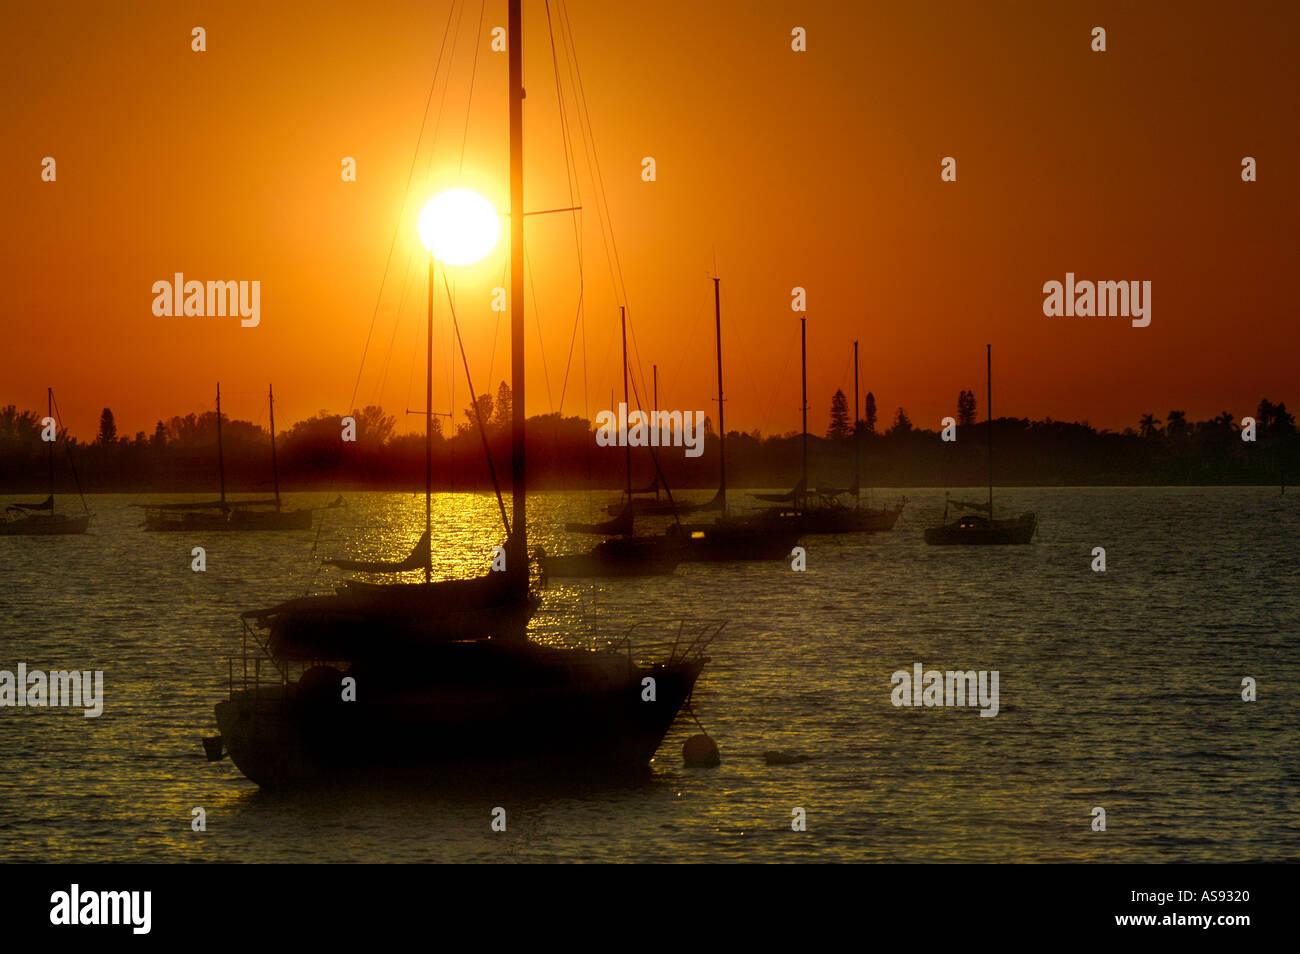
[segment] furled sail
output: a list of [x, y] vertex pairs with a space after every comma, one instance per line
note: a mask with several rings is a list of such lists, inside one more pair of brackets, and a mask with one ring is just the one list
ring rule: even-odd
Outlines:
[[358, 561], [339, 559], [330, 559], [323, 561], [328, 565], [351, 571], [381, 573], [409, 571], [424, 568], [430, 562], [430, 535], [424, 532], [408, 556], [399, 561]]
[[9, 509], [24, 511], [52, 511], [54, 508], [54, 499], [52, 493], [42, 502], [35, 504], [22, 504], [22, 503], [10, 505]]
[[633, 531], [633, 509], [630, 501], [619, 515], [610, 520], [594, 524], [580, 523], [566, 523], [566, 530], [570, 532], [609, 535], [631, 535]]
[[753, 494], [749, 495], [756, 499], [768, 502], [778, 503], [785, 502], [794, 502], [804, 495], [805, 491], [805, 483], [802, 479], [791, 491], [781, 494]]
[[992, 513], [989, 502], [980, 503], [956, 500], [950, 500], [951, 505], [967, 509]]

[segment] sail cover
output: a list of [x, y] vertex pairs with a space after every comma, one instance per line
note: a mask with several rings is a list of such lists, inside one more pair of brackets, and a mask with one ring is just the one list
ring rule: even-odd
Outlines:
[[54, 499], [52, 494], [40, 503], [34, 504], [12, 504], [9, 509], [25, 511], [52, 511], [54, 508]]
[[762, 501], [778, 503], [783, 502], [794, 502], [805, 493], [805, 483], [801, 480], [791, 491], [781, 494], [751, 494], [750, 496]]
[[980, 503], [956, 500], [951, 500], [950, 503], [954, 506], [972, 510], [987, 512], [991, 513], [991, 508], [989, 503]]
[[351, 571], [383, 573], [390, 572], [400, 572], [424, 568], [431, 560], [430, 549], [430, 537], [427, 532], [422, 535], [408, 556], [399, 561], [359, 561], [340, 559], [326, 559], [325, 564]]

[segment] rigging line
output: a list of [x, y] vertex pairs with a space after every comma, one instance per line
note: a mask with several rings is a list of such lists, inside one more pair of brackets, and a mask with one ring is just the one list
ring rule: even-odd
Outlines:
[[[560, 0], [559, 5], [561, 19], [568, 41], [572, 71], [575, 77], [576, 101], [580, 109], [580, 116], [586, 121], [586, 133], [585, 140], [593, 170], [598, 199], [597, 204], [598, 220], [603, 210], [602, 239], [605, 235], [605, 221], [608, 221], [608, 240], [606, 244], [606, 251], [611, 267], [611, 276], [616, 296], [627, 309], [630, 324], [631, 318], [627, 290], [617, 246], [607, 194], [595, 144], [594, 128], [591, 121], [581, 77], [581, 73], [566, 4]], [[632, 334], [633, 351], [636, 357], [634, 377], [639, 374], [644, 385], [643, 359], [639, 355], [639, 346], [633, 325]]]
[[[428, 192], [432, 181], [434, 161], [437, 153], [438, 136], [442, 119], [445, 109], [447, 96], [451, 83], [451, 79], [464, 9], [464, 3], [460, 8], [460, 13], [457, 17], [446, 81], [440, 101], [439, 108], [435, 122], [429, 157], [425, 172], [425, 192]], [[455, 10], [456, 4], [454, 0], [451, 8]]]
[[499, 483], [497, 477], [492, 455], [488, 444], [486, 431], [478, 401], [473, 398], [474, 392], [468, 361], [460, 333], [450, 289], [444, 272], [443, 278], [449, 304], [453, 327], [459, 347], [471, 396], [471, 405], [474, 409], [484, 452], [508, 540], [510, 536], [510, 525]]
[[[453, 0], [444, 29], [434, 73], [430, 86], [404, 193], [401, 207], [394, 228], [369, 328], [367, 334], [351, 398], [348, 403], [349, 412], [356, 401], [370, 344], [391, 265], [393, 253], [410, 198], [411, 186], [429, 115], [431, 105], [446, 48], [452, 18], [456, 5]], [[318, 521], [310, 553], [314, 555], [317, 551], [325, 521], [323, 517]], [[316, 565], [308, 579], [304, 593], [313, 585], [321, 569], [320, 565]], [[337, 474], [331, 478], [328, 493], [332, 493], [337, 483]]]
[[472, 97], [474, 89], [479, 52], [482, 45], [482, 29], [486, 4], [486, 0], [481, 0], [480, 7], [480, 17], [474, 45], [474, 57], [472, 63], [470, 85], [467, 97], [465, 122], [462, 135], [462, 145], [458, 175], [458, 180], [463, 174], [463, 169], [472, 105]]
[[585, 300], [585, 271], [579, 209], [582, 203], [581, 188], [578, 178], [577, 169], [559, 65], [559, 57], [555, 43], [554, 25], [549, 0], [545, 4], [547, 17], [548, 35], [552, 56], [553, 74], [555, 81], [563, 151], [565, 160], [566, 183], [569, 195], [579, 282], [579, 295], [575, 310], [574, 328], [562, 385], [558, 413], [562, 416], [568, 381], [573, 359], [574, 347]]
[[541, 360], [544, 378], [548, 395], [548, 402], [551, 412], [555, 413], [555, 407], [549, 377], [549, 372], [544, 351], [544, 345], [540, 320], [540, 308], [537, 298], [536, 288], [531, 259], [526, 248], [524, 257], [533, 299], [533, 312], [537, 329], [539, 353]]
[[398, 306], [394, 318], [394, 326], [385, 358], [378, 387], [375, 396], [376, 403], [382, 404], [383, 393], [397, 335], [400, 325], [401, 317], [407, 296], [410, 279], [411, 265], [413, 257], [413, 250], [408, 244], [408, 252]]
[[[567, 10], [561, 1], [559, 7], [561, 26], [566, 32], [561, 36], [562, 46], [566, 38], [569, 44], [564, 47], [569, 57], [570, 82], [574, 89], [575, 109], [578, 113], [578, 125], [585, 156], [592, 171], [593, 186], [596, 190], [596, 213], [602, 241], [610, 271], [611, 289], [619, 300], [619, 282], [615, 274], [614, 259], [616, 252], [611, 253], [611, 235], [607, 234], [607, 227], [612, 232], [612, 221], [607, 224], [609, 217], [607, 200], [602, 204], [602, 181], [600, 175], [598, 158], [595, 154], [594, 135], [585, 105], [585, 95], [582, 91], [580, 76], [577, 66], [576, 48], [573, 44], [571, 30], [567, 28]], [[626, 305], [625, 293], [620, 300]], [[585, 117], [586, 126], [582, 121]]]
[[574, 40], [565, 1], [560, 0], [559, 6], [564, 27], [568, 38], [573, 71], [576, 77], [577, 100], [587, 128], [587, 138], [591, 153], [595, 181], [598, 192], [598, 212], [602, 207], [609, 222], [609, 243], [613, 252], [611, 263], [611, 270], [617, 269], [616, 291], [622, 290], [622, 304], [627, 305], [626, 287], [614, 233], [608, 199], [600, 166], [598, 153], [595, 148], [594, 126], [592, 126]]
[[412, 161], [410, 168], [402, 205], [394, 230], [386, 260], [379, 291], [373, 313], [352, 395], [349, 401], [349, 407], [355, 403], [370, 343], [396, 243], [409, 198], [411, 185], [428, 117], [429, 109], [436, 86], [451, 20], [455, 7], [454, 1], [446, 24], [433, 79], [431, 83]]
[[[67, 437], [66, 430], [63, 426], [60, 409], [56, 398], [53, 398], [52, 388], [50, 394], [55, 413], [57, 429], [64, 432], [64, 445], [69, 461], [71, 471], [74, 479], [74, 483], [77, 488], [79, 497], [82, 503], [84, 512], [89, 513], [76, 469], [71, 447]], [[56, 431], [56, 440], [58, 435]], [[50, 492], [53, 493], [53, 487]]]

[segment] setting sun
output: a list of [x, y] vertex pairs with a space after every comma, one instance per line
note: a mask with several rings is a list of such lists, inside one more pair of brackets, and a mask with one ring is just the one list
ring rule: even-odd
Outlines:
[[479, 261], [492, 251], [499, 237], [500, 225], [497, 213], [489, 201], [479, 194], [468, 190], [458, 189], [442, 193], [430, 200], [420, 215], [417, 228], [422, 242], [438, 260], [451, 265], [468, 265]]

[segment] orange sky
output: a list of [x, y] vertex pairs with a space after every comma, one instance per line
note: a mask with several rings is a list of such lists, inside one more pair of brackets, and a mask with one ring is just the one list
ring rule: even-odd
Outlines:
[[[780, 432], [798, 427], [798, 316], [789, 309], [792, 285], [808, 288], [810, 421], [822, 431], [835, 387], [851, 392], [851, 341], [862, 339], [862, 377], [887, 419], [901, 403], [917, 424], [934, 428], [968, 386], [983, 400], [983, 343], [994, 343], [996, 413], [1125, 427], [1146, 411], [1249, 414], [1261, 396], [1300, 404], [1294, 328], [1300, 292], [1300, 131], [1296, 4], [778, 3], [661, 1], [639, 5], [569, 0], [568, 10], [644, 375], [658, 362], [663, 407], [714, 411], [711, 271], [715, 254], [723, 286], [728, 427]], [[51, 383], [74, 433], [91, 438], [101, 407], [113, 407], [121, 434], [150, 429], [157, 418], [209, 408], [219, 378], [227, 414], [263, 422], [265, 385], [275, 382], [278, 424], [346, 406], [361, 368], [358, 404], [381, 402], [407, 428], [406, 408], [422, 408], [424, 269], [413, 221], [425, 198], [450, 185], [475, 187], [506, 211], [506, 55], [489, 50], [491, 28], [505, 25], [505, 0], [480, 3], [164, 3], [27, 5], [8, 9], [0, 49], [7, 74], [0, 195], [5, 211], [0, 263], [5, 348], [0, 403], [39, 408]], [[529, 218], [529, 301], [529, 413], [557, 408], [574, 328], [579, 271], [571, 216]], [[579, 158], [588, 371], [575, 356], [562, 409], [594, 416], [619, 382], [616, 297], [598, 223], [591, 164]], [[527, 208], [569, 206], [545, 3], [525, 0]], [[457, 305], [478, 391], [493, 390], [508, 368], [508, 321], [488, 309], [505, 267], [505, 235], [485, 264], [457, 271]], [[261, 280], [261, 326], [245, 330], [236, 319], [155, 318], [151, 285], [180, 271], [197, 280]], [[1042, 285], [1069, 272], [1093, 280], [1151, 280], [1153, 322], [1042, 316]], [[449, 12], [452, 27], [409, 200], [405, 185]], [[440, 302], [435, 407], [446, 412], [453, 399], [445, 302]], [[940, 157], [957, 158], [958, 182], [940, 182]], [[1241, 157], [1257, 157], [1259, 182], [1240, 181]], [[358, 183], [340, 181], [341, 157], [357, 157]], [[791, 27], [807, 28], [808, 52], [790, 51]], [[191, 27], [206, 27], [208, 52], [190, 51]], [[1105, 26], [1109, 51], [1092, 53], [1089, 32]], [[42, 157], [56, 157], [58, 181], [40, 181]], [[658, 181], [641, 181], [641, 157], [656, 157]], [[567, 57], [561, 59], [569, 119], [575, 120]], [[400, 230], [387, 283], [380, 283], [395, 226]], [[377, 299], [381, 302], [367, 359], [360, 360]], [[479, 52], [467, 128], [466, 103], [476, 44]], [[455, 410], [465, 407], [466, 385], [457, 370]]]

